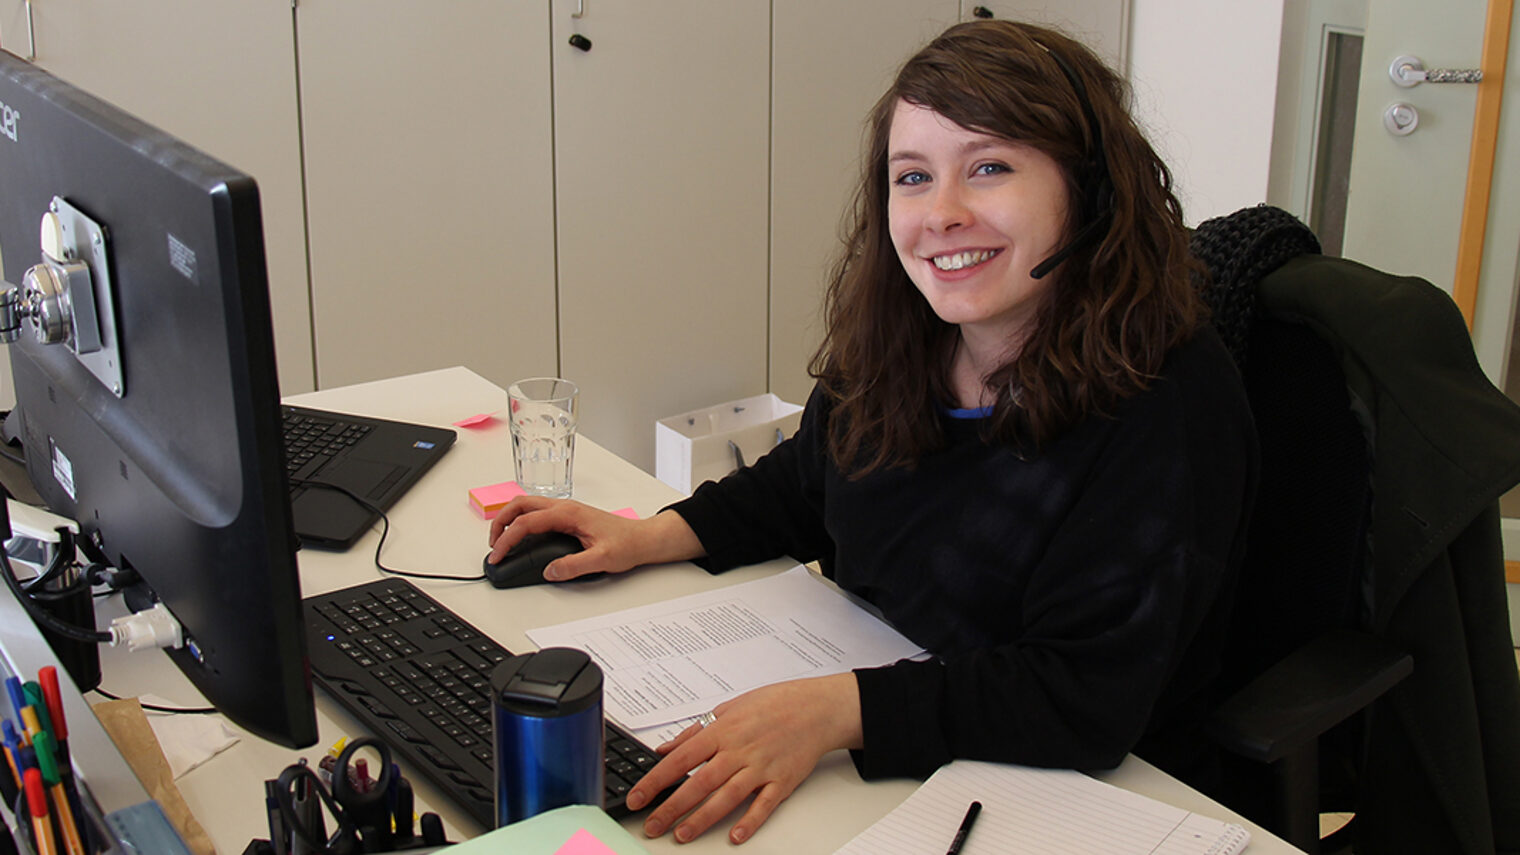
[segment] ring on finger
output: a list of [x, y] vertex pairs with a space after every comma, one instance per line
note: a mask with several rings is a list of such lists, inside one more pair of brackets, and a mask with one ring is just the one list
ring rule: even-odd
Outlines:
[[699, 724], [705, 727], [711, 725], [716, 721], [716, 717], [713, 712], [709, 711], [698, 716], [697, 721]]

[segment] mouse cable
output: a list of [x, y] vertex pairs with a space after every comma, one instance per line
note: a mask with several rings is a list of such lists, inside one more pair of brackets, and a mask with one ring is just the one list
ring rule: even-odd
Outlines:
[[[141, 708], [149, 711], [176, 714], [187, 714], [204, 715], [215, 714], [221, 711], [213, 707], [195, 708], [186, 708], [166, 707], [138, 702]], [[114, 701], [119, 701], [125, 699], [97, 687], [91, 691]]]
[[375, 550], [374, 565], [382, 572], [403, 577], [421, 579], [459, 581], [482, 581], [486, 579], [484, 573], [472, 576], [429, 574], [395, 569], [385, 566], [379, 559], [389, 533], [390, 523], [385, 511], [346, 488], [339, 485], [321, 481], [292, 478], [290, 483], [296, 486], [325, 488], [339, 492], [370, 512], [378, 514], [382, 522], [381, 536]]

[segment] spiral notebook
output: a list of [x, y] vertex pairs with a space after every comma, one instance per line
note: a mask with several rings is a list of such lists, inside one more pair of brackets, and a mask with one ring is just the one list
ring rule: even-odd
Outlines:
[[1079, 772], [957, 760], [941, 768], [897, 808], [837, 851], [834, 855], [915, 855], [946, 851], [972, 800], [984, 805], [961, 851], [963, 855], [988, 855], [1011, 852], [1062, 855], [1232, 855], [1245, 849], [1251, 836], [1245, 828], [1200, 815], [1097, 780]]

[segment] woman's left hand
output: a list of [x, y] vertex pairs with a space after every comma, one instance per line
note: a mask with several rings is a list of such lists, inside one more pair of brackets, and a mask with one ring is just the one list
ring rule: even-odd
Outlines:
[[821, 757], [833, 749], [862, 747], [862, 730], [857, 682], [853, 672], [837, 675], [784, 682], [753, 690], [714, 708], [715, 720], [706, 725], [694, 725], [657, 750], [666, 756], [633, 787], [627, 799], [629, 809], [640, 810], [653, 796], [686, 777], [685, 781], [645, 820], [646, 835], [657, 838], [674, 824], [677, 842], [692, 841], [754, 794], [754, 802], [730, 831], [730, 840], [737, 844], [749, 839], [784, 799], [813, 771]]

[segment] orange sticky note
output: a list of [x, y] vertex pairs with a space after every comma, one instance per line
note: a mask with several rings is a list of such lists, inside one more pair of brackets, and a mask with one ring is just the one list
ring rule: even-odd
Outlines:
[[580, 829], [567, 840], [560, 848], [556, 850], [555, 855], [616, 855], [615, 851], [585, 829]]
[[490, 414], [477, 414], [454, 422], [453, 425], [457, 427], [468, 428], [476, 428], [488, 426], [496, 421], [495, 417]]
[[471, 504], [479, 514], [486, 518], [492, 517], [506, 504], [517, 496], [524, 495], [524, 491], [516, 481], [511, 481], [492, 485], [474, 488], [468, 491]]

